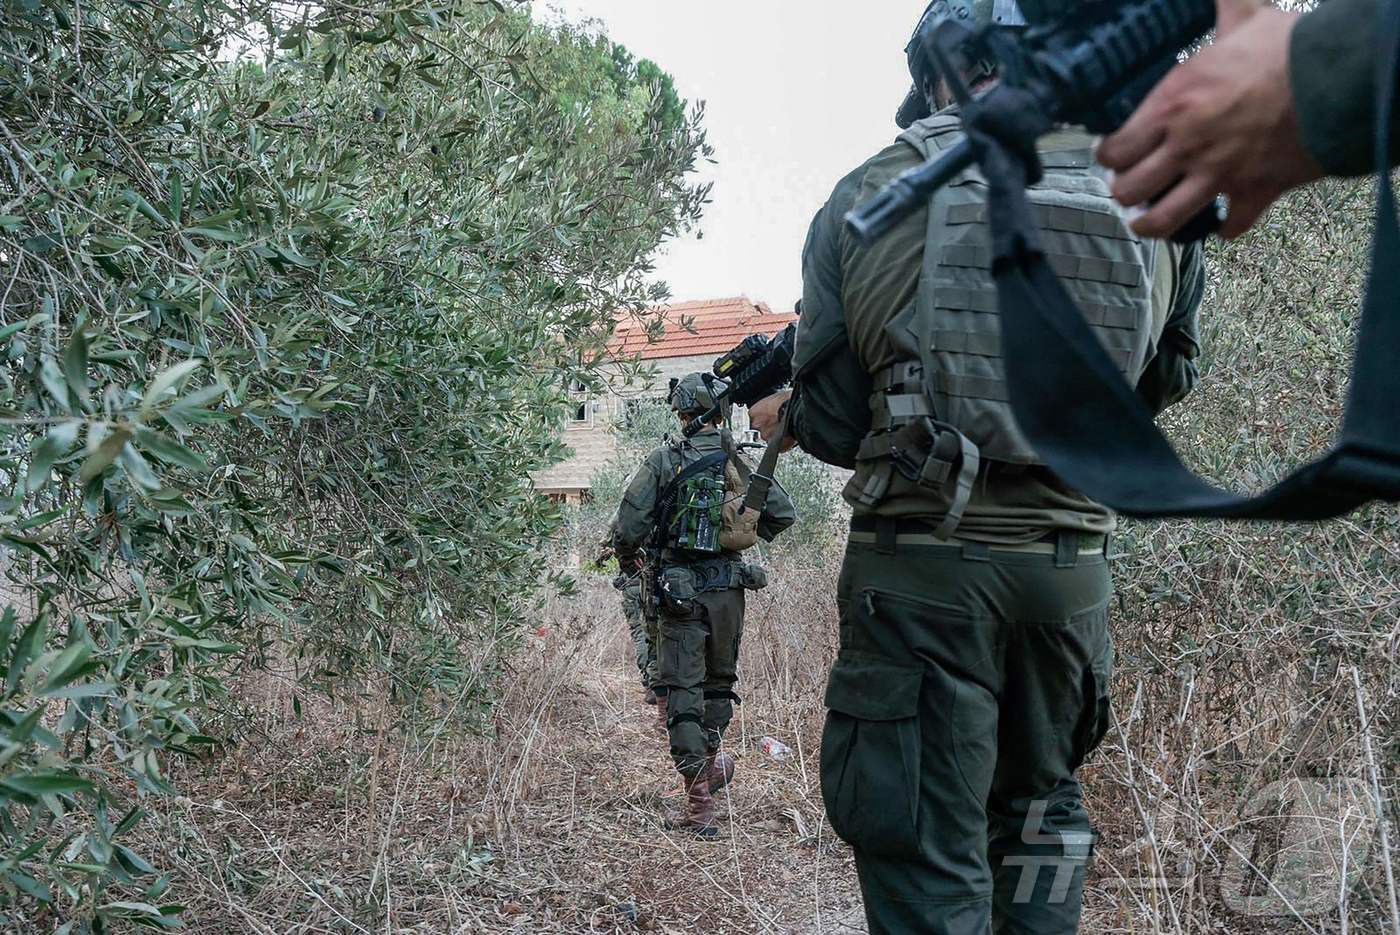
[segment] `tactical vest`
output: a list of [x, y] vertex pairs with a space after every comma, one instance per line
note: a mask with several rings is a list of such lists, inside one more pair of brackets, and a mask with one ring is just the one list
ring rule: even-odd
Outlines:
[[[949, 536], [959, 521], [981, 461], [990, 462], [988, 470], [1041, 463], [1015, 423], [1008, 401], [1001, 350], [997, 291], [991, 275], [992, 253], [985, 180], [974, 167], [954, 178], [932, 198], [917, 300], [890, 327], [902, 333], [896, 345], [917, 349], [917, 356], [874, 375], [871, 435], [865, 440], [848, 496], [871, 508], [883, 499], [894, 471], [929, 488], [954, 483], [953, 506], [939, 533]], [[1137, 384], [1154, 346], [1150, 297], [1158, 244], [1138, 238], [1127, 226], [1093, 160], [1085, 134], [1073, 131], [1051, 135], [1041, 146], [1045, 177], [1027, 192], [1047, 258], [1130, 384]], [[928, 160], [963, 139], [957, 115], [944, 113], [918, 122], [899, 138]]]

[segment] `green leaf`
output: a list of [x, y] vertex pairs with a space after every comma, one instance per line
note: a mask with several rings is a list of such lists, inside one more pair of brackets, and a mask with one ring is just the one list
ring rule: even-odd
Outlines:
[[71, 700], [93, 697], [113, 696], [119, 691], [118, 686], [109, 682], [89, 682], [67, 688], [51, 691], [45, 693], [48, 697]]
[[141, 195], [130, 188], [123, 190], [122, 195], [124, 202], [132, 207], [149, 220], [164, 227], [166, 221], [165, 217]]
[[44, 695], [65, 687], [82, 668], [91, 655], [91, 649], [86, 643], [76, 643], [66, 648], [52, 664], [47, 678], [39, 690], [39, 694]]
[[136, 442], [144, 450], [169, 464], [198, 471], [208, 470], [208, 465], [202, 458], [178, 442], [150, 429], [142, 429], [137, 431]]
[[34, 797], [45, 795], [61, 795], [94, 790], [92, 783], [71, 772], [45, 771], [39, 772], [16, 774], [0, 778], [0, 786], [15, 792]]
[[131, 849], [121, 845], [116, 845], [116, 854], [136, 873], [143, 874], [158, 874], [157, 868], [143, 858]]
[[10, 740], [17, 743], [26, 743], [33, 734], [46, 709], [41, 705], [21, 720], [10, 731]]
[[241, 652], [243, 647], [239, 645], [212, 639], [185, 637], [175, 637], [171, 642], [175, 646], [185, 648], [199, 648], [222, 654], [231, 654]]
[[203, 365], [200, 360], [186, 360], [167, 369], [158, 375], [148, 386], [140, 406], [143, 415], [148, 412], [170, 391], [175, 388]]
[[162, 486], [159, 478], [141, 455], [129, 442], [122, 448], [118, 457], [128, 476], [135, 485], [147, 491], [159, 490]]
[[32, 494], [43, 488], [50, 480], [53, 467], [58, 460], [68, 454], [76, 440], [79, 423], [75, 420], [58, 424], [31, 450], [28, 475], [26, 481], [26, 491]]
[[46, 355], [40, 360], [39, 374], [40, 380], [51, 397], [65, 412], [71, 409], [71, 401], [67, 382], [58, 365], [51, 356]]
[[47, 320], [47, 316], [41, 315], [35, 315], [28, 319], [16, 322], [0, 327], [0, 340], [6, 340], [10, 338], [21, 331]]
[[89, 398], [87, 369], [88, 365], [88, 341], [81, 330], [73, 334], [63, 356], [63, 369], [68, 387], [85, 403]]
[[52, 902], [52, 894], [49, 888], [29, 875], [17, 870], [5, 870], [2, 874], [19, 889], [40, 902], [47, 904]]
[[218, 384], [211, 384], [179, 398], [170, 408], [173, 413], [185, 414], [206, 409], [212, 404], [222, 400], [226, 393], [226, 388]]
[[99, 908], [105, 911], [117, 910], [126, 913], [154, 916], [161, 916], [162, 914], [159, 908], [147, 903], [128, 901], [114, 901], [103, 904]]
[[184, 229], [187, 235], [201, 236], [210, 239], [222, 242], [235, 243], [243, 239], [241, 235], [234, 231], [226, 229], [220, 229], [197, 226]]
[[0, 215], [0, 230], [11, 231], [17, 230], [23, 225], [23, 218], [18, 216], [10, 215]]
[[39, 614], [24, 631], [16, 644], [10, 660], [6, 683], [7, 692], [14, 692], [29, 662], [40, 654], [44, 643], [47, 621], [47, 614]]
[[[80, 468], [78, 478], [84, 485], [97, 479], [122, 451], [132, 436], [131, 431], [123, 427], [115, 430], [102, 439], [96, 451], [89, 455]], [[95, 493], [100, 493], [100, 486]]]

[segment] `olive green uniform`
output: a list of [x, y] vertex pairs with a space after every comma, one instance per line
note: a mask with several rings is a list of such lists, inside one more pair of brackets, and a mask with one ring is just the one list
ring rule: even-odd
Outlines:
[[[1290, 80], [1306, 148], [1329, 175], [1359, 175], [1375, 172], [1374, 158], [1377, 60], [1380, 54], [1379, 0], [1330, 0], [1300, 18], [1292, 34], [1290, 54]], [[1390, 147], [1392, 166], [1400, 160], [1400, 121], [1396, 121]]]
[[[829, 462], [858, 470], [846, 493], [854, 508], [853, 531], [839, 585], [840, 651], [829, 681], [821, 772], [824, 798], [834, 830], [853, 846], [872, 932], [1067, 933], [1077, 929], [1084, 873], [1094, 837], [1073, 773], [1105, 733], [1112, 652], [1106, 624], [1111, 585], [1106, 552], [1114, 521], [1109, 511], [1061, 483], [1044, 467], [981, 461], [952, 539], [937, 536], [957, 497], [958, 460], [944, 484], [928, 480], [933, 458], [880, 444], [879, 410], [888, 418], [897, 391], [876, 378], [919, 351], [908, 344], [910, 312], [917, 307], [927, 251], [939, 251], [945, 262], [976, 266], [976, 246], [932, 242], [931, 211], [919, 211], [872, 247], [860, 247], [842, 228], [843, 213], [922, 157], [915, 147], [900, 141], [843, 180], [813, 223], [804, 255], [803, 313], [796, 350], [797, 392], [788, 409], [791, 428], [804, 449]], [[1146, 345], [1133, 368], [1140, 394], [1157, 411], [1184, 395], [1196, 381], [1196, 309], [1203, 286], [1199, 251], [1139, 244], [1147, 265], [1126, 269], [1136, 277]], [[1047, 137], [1041, 150], [1048, 167], [1104, 205], [1099, 220], [1121, 226], [1102, 184], [1090, 179], [1087, 136], [1070, 131]], [[1108, 247], [1081, 233], [1061, 238], [1092, 258]], [[1100, 262], [1102, 283], [1079, 284], [1111, 298], [1118, 271]], [[979, 299], [961, 299], [962, 320], [987, 312], [985, 290]], [[965, 334], [939, 333], [933, 339], [966, 350], [979, 345]], [[977, 214], [966, 198], [955, 210], [962, 220]], [[1125, 228], [1116, 234], [1119, 246], [1131, 245]]]
[[[668, 732], [672, 757], [679, 771], [688, 776], [696, 775], [718, 748], [732, 716], [746, 589], [758, 589], [766, 583], [762, 570], [731, 551], [705, 557], [667, 547], [660, 552], [658, 574], [660, 607], [655, 690], [668, 698]], [[655, 524], [657, 505], [667, 485], [685, 466], [723, 449], [722, 436], [718, 430], [706, 430], [678, 444], [663, 446], [650, 453], [630, 482], [617, 513], [615, 544], [619, 557], [634, 555], [650, 542]], [[758, 524], [758, 535], [768, 542], [796, 520], [792, 502], [780, 486], [772, 487]]]
[[656, 677], [656, 635], [648, 623], [642, 609], [642, 586], [639, 578], [621, 575], [613, 583], [620, 593], [622, 606], [634, 648], [636, 662], [643, 688], [652, 688]]

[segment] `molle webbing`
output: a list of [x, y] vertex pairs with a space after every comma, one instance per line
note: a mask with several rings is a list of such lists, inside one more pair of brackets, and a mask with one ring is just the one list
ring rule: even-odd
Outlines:
[[870, 403], [872, 412], [872, 433], [863, 440], [857, 455], [857, 469], [846, 489], [846, 498], [872, 509], [886, 498], [896, 473], [921, 488], [941, 492], [953, 483], [951, 505], [938, 534], [949, 536], [961, 520], [981, 463], [976, 445], [955, 429], [932, 418], [932, 409], [923, 390], [922, 371], [918, 363], [906, 362], [876, 374]]
[[[1039, 456], [1024, 438], [1011, 412], [1002, 353], [1001, 312], [992, 271], [993, 259], [986, 181], [975, 166], [954, 177], [931, 201], [922, 271], [910, 336], [917, 344], [929, 410], [923, 413], [900, 401], [889, 424], [897, 425], [904, 411], [938, 418], [972, 440], [986, 461], [1022, 466], [1040, 464]], [[1041, 229], [1046, 260], [1084, 310], [1086, 320], [1118, 370], [1133, 384], [1140, 377], [1154, 347], [1150, 298], [1157, 247], [1132, 235], [1096, 170], [1082, 131], [1063, 131], [1043, 140], [1040, 156], [1045, 178], [1028, 192], [1030, 212]], [[916, 124], [900, 138], [927, 158], [963, 139], [953, 113]]]

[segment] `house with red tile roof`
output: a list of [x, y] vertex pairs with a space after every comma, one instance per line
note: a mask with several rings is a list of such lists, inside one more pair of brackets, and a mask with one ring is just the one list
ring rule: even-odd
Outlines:
[[[568, 460], [533, 477], [538, 491], [576, 502], [588, 493], [593, 475], [616, 452], [611, 426], [625, 417], [629, 403], [641, 399], [664, 400], [670, 380], [697, 371], [709, 371], [715, 360], [752, 334], [776, 335], [797, 318], [793, 313], [776, 313], [765, 303], [741, 297], [677, 303], [665, 308], [662, 318], [664, 331], [658, 336], [652, 334], [646, 321], [639, 321], [630, 316], [620, 319], [610, 349], [616, 360], [641, 360], [654, 375], [647, 385], [613, 388], [604, 396], [578, 399], [578, 406], [563, 431], [565, 442], [572, 452]], [[737, 433], [747, 430], [747, 411], [735, 409], [734, 426]]]

